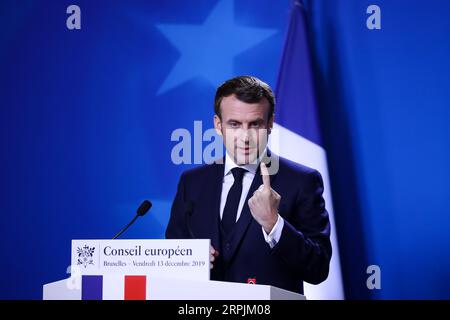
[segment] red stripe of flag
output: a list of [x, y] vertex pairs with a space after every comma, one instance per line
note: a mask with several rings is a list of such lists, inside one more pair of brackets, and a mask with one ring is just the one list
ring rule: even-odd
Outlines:
[[128, 275], [125, 276], [124, 296], [124, 300], [146, 300], [146, 276]]

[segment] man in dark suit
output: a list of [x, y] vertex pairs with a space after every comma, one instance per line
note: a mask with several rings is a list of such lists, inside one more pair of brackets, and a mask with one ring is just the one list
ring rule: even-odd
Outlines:
[[211, 238], [211, 279], [215, 280], [239, 282], [253, 282], [275, 286], [303, 294], [303, 280], [316, 285], [327, 278], [331, 256], [330, 225], [323, 197], [323, 181], [318, 171], [276, 156], [267, 149], [267, 138], [273, 128], [275, 100], [271, 87], [255, 77], [243, 76], [228, 80], [218, 88], [215, 98], [214, 126], [219, 135], [223, 136], [226, 152], [224, 159], [184, 172], [181, 176], [166, 232], [166, 238]]

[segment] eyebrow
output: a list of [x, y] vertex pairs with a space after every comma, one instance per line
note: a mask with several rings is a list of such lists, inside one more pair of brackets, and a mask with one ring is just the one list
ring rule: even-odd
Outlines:
[[[258, 119], [254, 119], [250, 121], [248, 122], [250, 123], [259, 123], [264, 122], [264, 119], [260, 118], [256, 118]], [[230, 119], [226, 122], [229, 123], [235, 123], [242, 124], [242, 122], [234, 119]]]

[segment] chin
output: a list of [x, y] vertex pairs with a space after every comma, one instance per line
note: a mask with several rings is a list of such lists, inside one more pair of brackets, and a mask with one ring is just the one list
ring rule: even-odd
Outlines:
[[256, 153], [252, 153], [248, 154], [238, 153], [236, 158], [237, 162], [238, 165], [242, 165], [256, 163], [257, 154]]

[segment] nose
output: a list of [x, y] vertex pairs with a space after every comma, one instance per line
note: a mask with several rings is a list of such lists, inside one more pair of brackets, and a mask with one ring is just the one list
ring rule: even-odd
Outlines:
[[248, 129], [244, 129], [242, 134], [241, 138], [244, 142], [248, 143], [250, 138], [249, 131]]
[[245, 145], [246, 146], [250, 144], [251, 138], [251, 132], [250, 134], [249, 129], [241, 129], [241, 131], [238, 138], [241, 145]]

